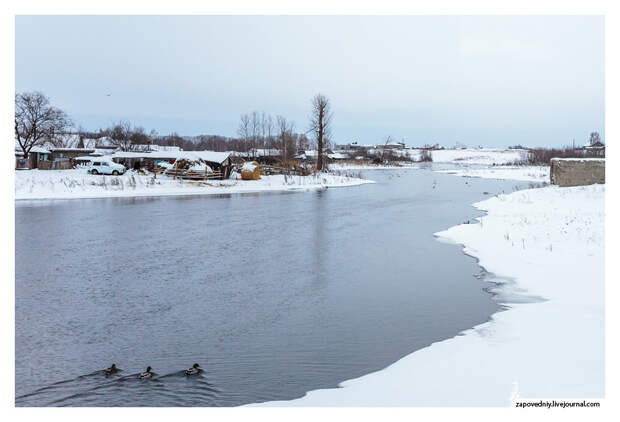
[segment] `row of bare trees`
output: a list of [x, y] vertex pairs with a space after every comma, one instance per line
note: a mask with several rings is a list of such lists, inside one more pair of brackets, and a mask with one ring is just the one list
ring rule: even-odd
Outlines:
[[143, 149], [157, 138], [157, 134], [153, 129], [148, 135], [142, 126], [134, 126], [128, 121], [120, 121], [104, 129], [100, 129], [98, 133], [94, 136], [97, 138], [107, 137], [108, 141], [113, 145], [117, 147], [122, 151], [131, 151]]
[[329, 139], [331, 135], [331, 123], [333, 115], [329, 99], [320, 93], [312, 97], [308, 129], [302, 133], [295, 133], [295, 122], [281, 115], [277, 115], [274, 120], [271, 115], [256, 111], [249, 114], [241, 114], [237, 133], [246, 146], [246, 150], [260, 148], [276, 148], [281, 150], [283, 162], [292, 159], [298, 150], [305, 150], [309, 148], [311, 142], [306, 135], [311, 134], [312, 141], [316, 146], [318, 154], [317, 163], [317, 169], [323, 169], [323, 153], [329, 146]]

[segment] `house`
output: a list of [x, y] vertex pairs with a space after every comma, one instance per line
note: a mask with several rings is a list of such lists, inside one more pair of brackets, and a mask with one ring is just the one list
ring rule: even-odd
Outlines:
[[50, 148], [51, 156], [51, 161], [60, 161], [71, 160], [76, 157], [90, 154], [95, 152], [95, 148], [79, 148]]
[[374, 146], [372, 145], [364, 145], [358, 144], [357, 140], [356, 142], [352, 142], [347, 144], [337, 145], [334, 147], [337, 149], [347, 151], [353, 151], [368, 150], [374, 148]]
[[583, 148], [585, 151], [586, 155], [590, 156], [599, 157], [605, 157], [605, 145], [600, 141], [599, 140], [586, 144]]
[[386, 142], [388, 143], [378, 145], [377, 144], [376, 149], [389, 149], [393, 150], [397, 149], [398, 150], [405, 149], [406, 147], [404, 143], [400, 142]]
[[35, 146], [30, 150], [28, 159], [24, 159], [24, 154], [21, 148], [17, 147], [15, 149], [16, 166], [14, 167], [17, 169], [32, 169], [39, 168], [39, 162], [50, 160], [49, 159], [51, 152], [45, 148], [37, 146]]

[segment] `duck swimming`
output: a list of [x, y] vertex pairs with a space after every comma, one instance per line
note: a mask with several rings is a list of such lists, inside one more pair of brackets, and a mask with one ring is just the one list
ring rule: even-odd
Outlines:
[[108, 376], [117, 372], [117, 369], [115, 364], [112, 364], [111, 367], [108, 368], [104, 370], [104, 374], [107, 376]]
[[151, 368], [152, 370], [151, 366], [146, 367], [146, 371], [139, 374], [138, 377], [139, 379], [143, 379], [150, 378], [152, 377]]
[[200, 367], [198, 363], [195, 363], [192, 367], [185, 371], [185, 374], [188, 376], [195, 375], [200, 373]]

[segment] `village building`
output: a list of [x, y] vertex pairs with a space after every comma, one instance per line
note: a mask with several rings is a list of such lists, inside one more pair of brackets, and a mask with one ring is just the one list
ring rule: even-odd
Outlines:
[[586, 144], [583, 148], [585, 151], [587, 156], [594, 157], [605, 157], [605, 145], [600, 141], [599, 140]]
[[15, 169], [33, 169], [38, 168], [40, 162], [49, 160], [51, 152], [45, 148], [37, 146], [35, 146], [30, 150], [28, 158], [24, 158], [24, 154], [21, 148], [17, 147], [15, 150], [15, 156], [16, 162]]
[[401, 150], [406, 148], [405, 144], [401, 142], [386, 142], [388, 143], [381, 144], [376, 146], [376, 149], [390, 149], [395, 150], [393, 149]]

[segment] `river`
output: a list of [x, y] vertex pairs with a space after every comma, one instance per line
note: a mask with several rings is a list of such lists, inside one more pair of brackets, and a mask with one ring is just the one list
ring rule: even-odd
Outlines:
[[[306, 192], [51, 201], [17, 201], [15, 211], [15, 370], [16, 406], [234, 406], [248, 403], [296, 398], [311, 390], [338, 386], [339, 382], [379, 370], [408, 354], [488, 320], [501, 307], [489, 292], [475, 260], [463, 254], [459, 246], [439, 242], [432, 234], [480, 215], [470, 204], [493, 195], [527, 185], [521, 182], [462, 178], [421, 169], [363, 171], [363, 177], [375, 180], [377, 184]], [[182, 371], [197, 361], [204, 370], [199, 376], [186, 377]], [[139, 381], [135, 375], [149, 365], [153, 367], [154, 379]], [[101, 370], [115, 362], [122, 371], [106, 378]]]

